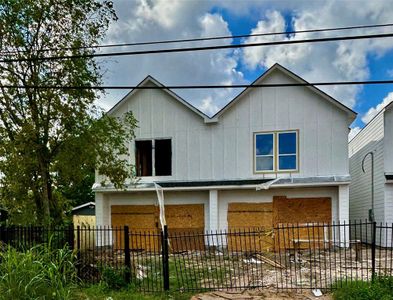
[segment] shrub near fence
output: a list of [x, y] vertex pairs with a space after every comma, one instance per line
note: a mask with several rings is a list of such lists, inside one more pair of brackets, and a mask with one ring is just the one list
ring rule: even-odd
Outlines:
[[113, 281], [113, 278], [123, 278], [125, 283], [130, 283], [138, 290], [148, 292], [157, 292], [169, 289], [181, 291], [198, 291], [202, 290], [271, 287], [279, 289], [320, 289], [327, 290], [350, 281], [364, 280], [369, 281], [376, 275], [383, 276], [392, 275], [393, 263], [393, 236], [392, 225], [366, 222], [344, 223], [278, 224], [271, 230], [254, 228], [223, 231], [205, 232], [195, 231], [183, 232], [166, 230], [162, 231], [135, 232], [126, 227], [85, 227], [53, 229], [16, 227], [0, 229], [0, 237], [3, 242], [23, 250], [40, 243], [46, 243], [51, 236], [55, 236], [60, 248], [67, 244], [77, 252], [77, 269], [79, 277], [86, 282]]

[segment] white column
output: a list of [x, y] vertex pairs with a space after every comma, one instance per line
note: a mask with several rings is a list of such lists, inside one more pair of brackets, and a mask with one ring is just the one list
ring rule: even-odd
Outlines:
[[209, 230], [214, 230], [212, 231], [218, 230], [218, 191], [216, 190], [210, 190], [209, 193]]
[[[345, 224], [349, 224], [349, 185], [339, 185], [338, 190], [338, 219], [341, 225]], [[347, 247], [349, 246], [349, 226], [340, 226], [340, 239], [341, 241], [340, 246]]]
[[[218, 226], [218, 191], [216, 190], [210, 190], [209, 193], [209, 231], [213, 231], [214, 232], [219, 229]], [[219, 238], [218, 240], [216, 237], [215, 239], [213, 235], [209, 241], [210, 246], [211, 245], [218, 245]]]
[[[97, 246], [112, 245], [112, 233], [109, 229], [110, 223], [110, 214], [111, 214], [108, 200], [103, 193], [95, 193], [95, 210], [97, 230], [97, 235], [96, 242]], [[105, 230], [103, 226], [106, 226]]]

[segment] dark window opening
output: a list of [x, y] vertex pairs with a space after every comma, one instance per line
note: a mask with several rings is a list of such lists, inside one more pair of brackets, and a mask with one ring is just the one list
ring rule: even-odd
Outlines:
[[171, 147], [171, 140], [169, 139], [163, 139], [161, 140], [155, 140], [155, 175], [158, 176], [167, 176], [171, 175], [171, 160], [172, 156]]
[[136, 155], [136, 176], [152, 176], [152, 141], [135, 141]]

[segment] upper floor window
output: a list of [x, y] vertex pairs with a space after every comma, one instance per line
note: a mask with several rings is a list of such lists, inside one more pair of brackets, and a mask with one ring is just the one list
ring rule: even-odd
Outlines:
[[136, 172], [136, 176], [170, 176], [172, 172], [172, 158], [171, 143], [171, 139], [157, 139], [155, 140], [143, 140], [135, 141], [135, 153], [136, 157], [135, 162]]
[[257, 133], [254, 135], [255, 141], [255, 163], [254, 168], [255, 172], [279, 172], [298, 171], [298, 131], [283, 131], [281, 132], [271, 132]]

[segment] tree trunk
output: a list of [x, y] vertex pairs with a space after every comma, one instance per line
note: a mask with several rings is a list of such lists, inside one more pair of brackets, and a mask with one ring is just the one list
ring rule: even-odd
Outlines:
[[37, 210], [42, 214], [42, 220], [37, 220], [44, 225], [50, 225], [51, 221], [51, 212], [50, 208], [53, 198], [52, 191], [51, 180], [49, 172], [49, 165], [46, 160], [45, 154], [39, 154], [39, 158], [38, 156], [40, 170], [39, 171], [40, 178], [39, 183], [40, 196], [42, 204], [41, 211], [37, 206]]

